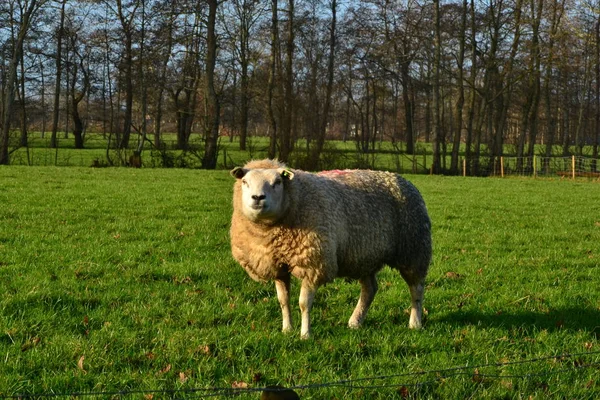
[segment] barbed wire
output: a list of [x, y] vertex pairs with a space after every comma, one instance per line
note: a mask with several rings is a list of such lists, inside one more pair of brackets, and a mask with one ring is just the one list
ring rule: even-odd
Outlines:
[[[555, 360], [559, 361], [570, 360], [580, 357], [600, 356], [600, 350], [580, 353], [565, 353], [515, 361], [459, 366], [450, 368], [382, 375], [320, 383], [292, 386], [287, 388], [265, 387], [220, 387], [198, 388], [164, 389], [141, 389], [105, 391], [80, 391], [57, 393], [41, 393], [4, 395], [0, 394], [0, 399], [15, 399], [75, 397], [94, 397], [140, 395], [168, 395], [172, 397], [180, 396], [202, 398], [229, 396], [262, 392], [276, 392], [286, 390], [312, 390], [316, 389], [340, 387], [353, 390], [369, 390], [396, 387], [420, 387], [432, 384], [441, 380], [459, 376], [473, 376], [474, 381], [482, 381], [486, 379], [527, 379], [551, 376], [574, 370], [579, 370], [596, 367], [600, 369], [600, 360], [586, 363], [576, 360], [568, 367], [533, 373], [505, 375], [479, 372], [480, 369], [495, 368], [536, 363], [544, 361]], [[361, 383], [404, 378], [429, 376], [436, 375], [432, 378], [417, 382], [401, 382], [370, 384]]]

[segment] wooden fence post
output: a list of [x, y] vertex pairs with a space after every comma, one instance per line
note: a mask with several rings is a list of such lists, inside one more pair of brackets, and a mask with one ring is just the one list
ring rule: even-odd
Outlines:
[[466, 177], [466, 159], [467, 158], [463, 159], [463, 177]]
[[576, 162], [575, 155], [573, 155], [572, 158], [572, 178], [575, 179], [576, 175]]
[[504, 178], [504, 158], [502, 155], [500, 158], [501, 177]]

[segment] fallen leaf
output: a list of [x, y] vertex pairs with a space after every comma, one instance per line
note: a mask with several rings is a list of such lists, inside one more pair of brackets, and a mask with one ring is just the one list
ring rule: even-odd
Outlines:
[[246, 382], [242, 381], [234, 381], [232, 384], [232, 388], [237, 389], [247, 389], [249, 386]]
[[593, 346], [593, 343], [589, 342], [586, 342], [584, 345], [585, 349], [587, 350], [591, 350]]
[[167, 364], [164, 368], [159, 371], [160, 374], [164, 374], [170, 371], [172, 367], [172, 365], [171, 364]]
[[85, 357], [83, 354], [79, 359], [77, 365], [80, 370], [85, 374], [87, 373], [84, 368], [84, 363]]
[[185, 374], [184, 372], [180, 372], [179, 375], [179, 380], [182, 384], [186, 382], [188, 379], [188, 378]]
[[456, 279], [460, 278], [460, 275], [458, 273], [452, 272], [447, 272], [446, 275], [447, 278], [452, 279]]

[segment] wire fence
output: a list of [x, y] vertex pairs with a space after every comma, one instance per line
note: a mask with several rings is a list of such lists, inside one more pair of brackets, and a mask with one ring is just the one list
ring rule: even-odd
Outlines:
[[463, 176], [500, 176], [498, 177], [513, 176], [545, 177], [580, 178], [600, 178], [600, 159], [574, 155], [563, 157], [545, 157], [541, 156], [521, 157], [501, 156], [503, 157], [482, 157], [469, 159], [465, 158], [462, 161], [462, 172]]
[[[17, 149], [11, 155], [11, 165], [22, 165], [94, 167], [112, 165], [141, 166], [153, 168], [160, 167], [199, 168], [201, 163], [200, 145], [194, 142], [187, 151], [175, 150], [175, 143], [168, 143], [164, 149], [147, 149], [139, 165], [131, 161], [132, 150], [104, 149], [99, 135], [89, 140], [89, 148], [78, 150], [66, 148], [52, 149], [46, 146], [39, 146], [40, 139], [36, 142], [38, 146]], [[449, 157], [442, 157], [442, 171], [467, 176], [504, 177], [508, 176], [577, 178], [600, 179], [600, 158], [579, 155], [546, 157], [537, 155], [526, 157], [507, 156], [493, 157], [486, 155], [475, 157], [460, 157], [459, 170], [451, 171]], [[322, 153], [320, 169], [361, 168], [387, 170], [407, 174], [431, 174], [433, 157], [421, 148], [414, 154], [408, 154], [398, 149], [381, 149], [365, 152], [349, 149], [326, 148]], [[224, 145], [219, 148], [218, 167], [227, 169], [244, 162], [246, 158], [265, 158], [267, 149], [258, 149], [252, 154], [245, 155]], [[303, 166], [302, 151], [292, 154], [291, 165]]]
[[[0, 399], [27, 399], [60, 398], [65, 397], [76, 398], [93, 397], [91, 398], [143, 395], [149, 398], [156, 396], [175, 398], [208, 398], [225, 397], [264, 392], [282, 392], [287, 390], [308, 391], [313, 391], [326, 388], [343, 388], [349, 390], [372, 390], [388, 388], [418, 388], [461, 376], [470, 378], [472, 382], [481, 384], [495, 380], [505, 380], [509, 379], [530, 380], [560, 375], [592, 369], [600, 370], [600, 351], [589, 351], [582, 353], [576, 353], [551, 355], [514, 361], [461, 366], [442, 369], [420, 371], [392, 374], [294, 386], [288, 388], [276, 387], [235, 387], [218, 387], [198, 388], [130, 390], [100, 391], [91, 391], [87, 392], [79, 391], [59, 393], [54, 392], [26, 394], [0, 395]], [[506, 367], [526, 365], [534, 367], [536, 372], [526, 373], [503, 373], [496, 371]], [[549, 370], [547, 362], [552, 362], [555, 368]]]

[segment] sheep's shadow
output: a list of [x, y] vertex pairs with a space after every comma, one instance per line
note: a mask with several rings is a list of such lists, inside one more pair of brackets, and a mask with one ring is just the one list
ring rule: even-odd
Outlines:
[[533, 328], [551, 331], [565, 330], [574, 331], [587, 331], [596, 337], [600, 339], [600, 309], [569, 307], [571, 308], [554, 309], [547, 312], [518, 311], [502, 312], [504, 311], [493, 312], [489, 312], [477, 310], [461, 310], [453, 311], [435, 318], [435, 321], [450, 325], [460, 326], [477, 325], [491, 328], [510, 329], [524, 329]]

